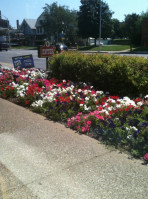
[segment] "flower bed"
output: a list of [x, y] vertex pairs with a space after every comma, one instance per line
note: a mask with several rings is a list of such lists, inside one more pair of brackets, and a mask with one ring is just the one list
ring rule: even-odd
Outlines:
[[83, 83], [76, 84], [70, 81], [60, 81], [53, 78], [47, 80], [47, 75], [45, 72], [34, 69], [12, 70], [1, 68], [0, 71], [0, 97], [8, 99], [12, 99], [17, 103], [30, 108], [34, 111], [43, 114], [50, 119], [64, 122], [69, 127], [81, 133], [91, 134], [109, 144], [111, 144], [117, 147], [121, 147], [131, 152], [135, 156], [140, 157], [145, 155], [148, 151], [148, 112], [147, 101], [148, 95], [143, 98], [137, 98], [132, 100], [128, 97], [121, 98], [118, 96], [112, 96], [102, 91], [98, 91], [93, 88], [93, 86]]

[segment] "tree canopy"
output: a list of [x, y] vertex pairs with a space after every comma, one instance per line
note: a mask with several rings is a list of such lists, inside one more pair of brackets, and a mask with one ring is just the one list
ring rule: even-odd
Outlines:
[[65, 39], [68, 40], [72, 40], [72, 38], [76, 35], [77, 27], [77, 12], [74, 10], [69, 10], [68, 7], [64, 6], [58, 6], [57, 3], [54, 3], [50, 5], [46, 4], [45, 8], [44, 6], [44, 11], [45, 19], [44, 26], [47, 37], [48, 38], [52, 37], [53, 35], [57, 43], [61, 41], [61, 35], [64, 35]]
[[[102, 37], [105, 38], [110, 37], [111, 35], [112, 27], [112, 23], [111, 19], [113, 12], [109, 10], [109, 7], [107, 3], [103, 2], [100, 0], [81, 0], [81, 3], [80, 10], [78, 13], [78, 20], [79, 36], [80, 34], [83, 38], [94, 37], [92, 38], [97, 38], [99, 37], [100, 17], [100, 11], [101, 13], [101, 27]], [[101, 7], [100, 5], [101, 3]]]

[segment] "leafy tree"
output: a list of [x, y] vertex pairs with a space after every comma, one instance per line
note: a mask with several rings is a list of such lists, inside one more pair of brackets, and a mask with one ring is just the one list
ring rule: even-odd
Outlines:
[[112, 19], [112, 38], [120, 38], [124, 37], [124, 32], [125, 32], [123, 28], [123, 22], [121, 22], [117, 19]]
[[49, 40], [51, 36], [55, 36], [54, 37], [56, 41], [57, 42], [61, 41], [61, 39], [60, 35], [63, 33], [67, 40], [73, 40], [76, 35], [77, 29], [77, 12], [73, 10], [72, 11], [67, 8], [69, 7], [63, 6], [58, 6], [57, 3], [54, 3], [50, 5], [46, 4], [46, 7], [45, 5], [44, 10], [45, 22], [43, 23], [47, 37]]
[[[101, 29], [102, 37], [105, 38], [110, 37], [111, 35], [112, 27], [112, 23], [111, 19], [113, 12], [110, 11], [109, 8], [108, 4], [100, 0], [81, 0], [81, 3], [80, 10], [78, 13], [78, 21], [79, 35], [80, 35], [84, 38], [92, 37], [95, 38], [95, 42], [99, 35], [99, 31], [100, 25], [99, 27], [100, 21], [100, 11], [101, 13]], [[101, 11], [100, 8], [100, 2], [101, 4]]]
[[125, 36], [127, 36], [130, 40], [131, 51], [132, 51], [132, 47], [135, 43], [135, 45], [140, 43], [141, 35], [141, 29], [139, 29], [139, 24], [140, 16], [134, 13], [132, 14], [126, 15], [125, 17], [124, 24], [125, 32]]

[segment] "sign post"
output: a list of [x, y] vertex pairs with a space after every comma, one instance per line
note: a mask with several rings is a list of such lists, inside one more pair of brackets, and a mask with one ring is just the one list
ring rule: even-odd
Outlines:
[[48, 64], [50, 56], [51, 58], [55, 53], [55, 47], [51, 45], [52, 44], [48, 41], [46, 41], [44, 45], [39, 47], [38, 50], [38, 57], [41, 58], [46, 58], [46, 71], [48, 68]]

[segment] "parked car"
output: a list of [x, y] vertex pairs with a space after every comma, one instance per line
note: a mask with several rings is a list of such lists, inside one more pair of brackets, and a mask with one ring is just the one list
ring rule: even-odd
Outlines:
[[0, 43], [0, 51], [4, 50], [8, 51], [9, 45], [6, 43]]
[[59, 54], [61, 51], [68, 51], [68, 47], [64, 44], [57, 44], [55, 45], [56, 51], [58, 51]]

